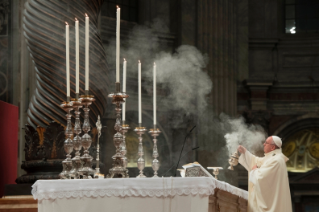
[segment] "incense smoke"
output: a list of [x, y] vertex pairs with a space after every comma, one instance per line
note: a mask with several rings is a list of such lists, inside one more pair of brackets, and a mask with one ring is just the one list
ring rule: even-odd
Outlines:
[[242, 145], [242, 146], [246, 147], [247, 150], [255, 154], [256, 153], [261, 150], [262, 150], [262, 142], [264, 142], [266, 138], [265, 132], [264, 131], [262, 127], [257, 125], [249, 125], [245, 124], [245, 121], [243, 117], [238, 118], [236, 119], [232, 119], [226, 116], [227, 115], [222, 115], [223, 123], [227, 123], [229, 130], [229, 132], [225, 134], [224, 139], [225, 137], [227, 148], [230, 154], [238, 150], [237, 149], [238, 145]]
[[[188, 115], [197, 113], [197, 111], [203, 111], [207, 105], [206, 96], [211, 92], [212, 86], [212, 82], [207, 73], [202, 70], [208, 63], [208, 59], [207, 55], [203, 55], [195, 46], [183, 45], [179, 47], [172, 53], [172, 49], [167, 47], [158, 37], [161, 32], [166, 32], [168, 28], [163, 25], [164, 24], [157, 20], [149, 27], [145, 26], [135, 26], [132, 30], [127, 39], [123, 40], [123, 47], [121, 47], [121, 58], [127, 59], [127, 77], [133, 79], [137, 78], [137, 61], [141, 59], [142, 67], [142, 74], [145, 81], [142, 82], [143, 89], [152, 97], [153, 69], [153, 63], [156, 62], [157, 72], [157, 80], [158, 88], [169, 91], [164, 95], [158, 95], [158, 106], [173, 111], [178, 111], [182, 114]], [[107, 49], [107, 57], [109, 61], [115, 61], [115, 40], [113, 39], [105, 49]], [[136, 84], [131, 85], [127, 83], [127, 91], [136, 91]], [[176, 119], [175, 125], [178, 125], [180, 119]]]
[[[261, 143], [265, 138], [265, 134], [260, 126], [249, 125], [245, 124], [244, 118], [231, 118], [224, 114], [219, 115], [214, 113], [207, 101], [207, 97], [213, 88], [212, 82], [209, 76], [204, 70], [209, 61], [208, 56], [200, 52], [195, 46], [183, 45], [175, 49], [172, 49], [158, 37], [166, 33], [168, 28], [158, 21], [154, 24], [150, 24], [151, 27], [143, 26], [135, 26], [128, 35], [128, 39], [122, 40], [121, 53], [121, 58], [127, 59], [127, 75], [128, 79], [127, 92], [137, 92], [137, 61], [141, 59], [142, 67], [142, 75], [144, 80], [142, 83], [142, 89], [148, 93], [152, 97], [153, 69], [153, 64], [155, 61], [157, 68], [158, 95], [157, 99], [158, 107], [161, 111], [171, 112], [175, 117], [168, 120], [170, 126], [178, 128], [185, 120], [181, 117], [195, 117], [194, 123], [200, 123], [196, 130], [198, 134], [197, 137], [201, 152], [201, 157], [211, 161], [213, 156], [214, 165], [224, 166], [226, 168], [228, 159], [231, 153], [235, 151], [240, 144], [244, 146], [253, 153], [259, 151], [262, 146]], [[115, 64], [110, 62], [115, 60], [115, 39], [112, 39], [105, 47], [110, 67], [115, 70]], [[173, 152], [172, 161], [176, 161], [181, 147], [177, 147], [170, 150]], [[114, 71], [110, 71], [110, 82], [115, 80]], [[192, 146], [192, 142], [187, 142], [190, 144], [184, 152], [188, 151]], [[169, 140], [174, 146], [175, 142]]]

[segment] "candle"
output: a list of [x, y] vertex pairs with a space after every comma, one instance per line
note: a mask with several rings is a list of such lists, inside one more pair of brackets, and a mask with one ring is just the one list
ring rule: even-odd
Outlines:
[[65, 22], [66, 26], [65, 25], [66, 37], [66, 77], [67, 97], [70, 97], [70, 75], [69, 58], [69, 26], [67, 22]]
[[[127, 62], [124, 58], [123, 67], [123, 91], [125, 94], [126, 90], [126, 70]], [[126, 103], [125, 101], [122, 106], [122, 120], [125, 121], [125, 115], [126, 107]], [[124, 100], [126, 101], [126, 99]]]
[[77, 18], [75, 18], [75, 38], [76, 42], [75, 43], [76, 47], [75, 45], [76, 53], [76, 92], [78, 95], [79, 91], [79, 22]]
[[85, 90], [88, 91], [89, 89], [89, 18], [87, 14], [85, 14], [86, 18], [85, 16]]
[[120, 9], [117, 5], [117, 15], [116, 32], [116, 82], [120, 82], [120, 67], [119, 69], [120, 63], [120, 58], [119, 60], [120, 56]]
[[142, 121], [142, 116], [141, 112], [142, 114], [141, 99], [141, 63], [139, 60], [138, 65], [138, 112], [139, 118], [138, 123], [140, 123], [141, 125]]
[[153, 114], [154, 126], [155, 126], [157, 121], [156, 118], [156, 65], [154, 61], [153, 72]]

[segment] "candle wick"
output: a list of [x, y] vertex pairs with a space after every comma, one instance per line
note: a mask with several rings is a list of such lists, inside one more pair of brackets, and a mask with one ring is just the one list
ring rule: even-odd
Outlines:
[[65, 22], [66, 25], [69, 25], [68, 22]]

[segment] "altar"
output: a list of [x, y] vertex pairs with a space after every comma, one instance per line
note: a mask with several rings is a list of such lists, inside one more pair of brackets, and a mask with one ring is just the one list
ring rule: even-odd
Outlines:
[[211, 177], [171, 178], [137, 178], [93, 179], [57, 180], [38, 180], [32, 187], [32, 194], [34, 198], [38, 200], [38, 212], [49, 211], [57, 211], [61, 212], [68, 211], [111, 211], [109, 212], [126, 211], [134, 212], [149, 211], [160, 212], [164, 211], [185, 212], [192, 212], [207, 211], [211, 212], [224, 211], [231, 212], [246, 211], [248, 194], [247, 191], [240, 189], [229, 184], [215, 179]]

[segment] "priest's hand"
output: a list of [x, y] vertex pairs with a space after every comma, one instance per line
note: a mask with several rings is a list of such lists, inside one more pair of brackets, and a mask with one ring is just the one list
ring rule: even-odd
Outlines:
[[240, 145], [239, 145], [237, 149], [241, 154], [244, 154], [246, 152], [246, 148]]
[[252, 171], [253, 170], [257, 169], [257, 165], [255, 165], [252, 167]]

